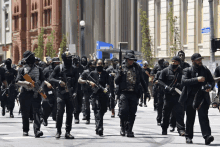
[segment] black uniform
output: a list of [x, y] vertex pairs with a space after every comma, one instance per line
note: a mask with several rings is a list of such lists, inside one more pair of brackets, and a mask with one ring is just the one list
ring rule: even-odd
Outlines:
[[[83, 99], [84, 109], [83, 114], [84, 112], [84, 118], [85, 116], [86, 120], [90, 120], [90, 96], [91, 96], [93, 92], [91, 88], [92, 87], [87, 84], [80, 85], [82, 86], [83, 95], [84, 93]], [[82, 80], [88, 80], [88, 75], [89, 75], [91, 71], [88, 69], [86, 70], [84, 70], [84, 71], [81, 75]]]
[[[196, 94], [201, 88], [203, 85], [210, 84], [212, 90], [214, 87], [215, 83], [210, 71], [207, 67], [203, 66], [199, 69], [194, 66], [193, 66], [183, 70], [182, 84], [184, 86], [182, 94], [179, 101], [181, 104], [185, 104], [186, 114], [186, 138], [188, 138], [192, 139], [193, 137], [193, 130], [196, 113], [196, 110], [192, 107], [194, 98]], [[199, 122], [201, 127], [203, 138], [205, 138], [211, 135], [211, 130], [209, 122], [208, 114], [208, 110], [210, 105], [210, 97], [208, 92], [201, 92], [200, 90], [199, 95], [200, 93], [200, 98], [204, 100], [204, 101], [198, 111]], [[201, 76], [205, 77], [205, 82], [198, 82], [198, 81], [197, 77]]]
[[7, 68], [9, 67], [5, 68], [5, 77], [9, 86], [9, 90], [8, 97], [6, 97], [6, 95], [2, 96], [7, 98], [5, 99], [7, 103], [8, 109], [10, 112], [10, 116], [13, 117], [13, 110], [15, 105], [15, 101], [17, 94], [15, 83], [15, 80], [17, 76], [17, 71], [15, 69], [11, 68]]
[[[52, 116], [53, 120], [56, 120], [57, 105], [56, 102], [56, 90], [55, 90], [58, 85], [57, 83], [51, 83], [51, 84], [54, 89], [49, 89], [45, 83], [44, 88], [44, 90], [47, 96], [47, 99], [43, 99], [42, 104], [43, 111], [43, 115], [44, 123], [45, 121], [47, 125], [47, 120], [51, 113], [52, 113]], [[43, 71], [45, 78], [45, 80], [49, 81], [49, 77], [53, 71], [55, 67], [54, 67], [51, 65], [50, 65], [43, 70]]]
[[[28, 132], [29, 130], [29, 121], [31, 105], [32, 105], [33, 108], [34, 124], [33, 123], [34, 131], [35, 135], [37, 135], [38, 131], [40, 131], [40, 127], [41, 123], [40, 120], [40, 116], [39, 111], [41, 107], [41, 98], [37, 91], [34, 91], [30, 89], [27, 89], [23, 87], [21, 90], [21, 93], [19, 99], [21, 108], [23, 127], [23, 132]], [[28, 72], [32, 79], [33, 80], [39, 85], [44, 86], [40, 84], [44, 81], [44, 76], [42, 70], [34, 64], [33, 67], [31, 67], [27, 64], [19, 70], [18, 75], [16, 80], [16, 84], [19, 81], [25, 81], [25, 78], [24, 80], [23, 76], [25, 72], [26, 68]]]
[[[220, 66], [219, 66], [215, 69], [214, 76], [216, 77], [220, 77]], [[218, 88], [218, 95], [219, 97], [220, 89], [220, 82], [219, 80], [217, 84]]]
[[[104, 115], [107, 111], [108, 95], [104, 93], [102, 89], [97, 89], [97, 87], [95, 87], [94, 89], [93, 87], [93, 92], [91, 98], [92, 108], [94, 112], [95, 117], [96, 129], [97, 134], [102, 135], [103, 133], [103, 119]], [[96, 68], [96, 70], [91, 72], [90, 75], [93, 79], [97, 81], [102, 87], [106, 87], [106, 85], [109, 85], [109, 77], [108, 73], [104, 70], [103, 70], [100, 75], [97, 70]], [[88, 79], [91, 81], [94, 81], [90, 79]]]
[[[61, 135], [61, 131], [63, 120], [63, 116], [65, 107], [66, 105], [66, 132], [70, 133], [72, 126], [72, 122], [74, 106], [73, 101], [73, 94], [77, 92], [78, 78], [78, 73], [76, 69], [72, 66], [71, 65], [67, 67], [67, 66], [60, 64], [62, 65], [56, 66], [49, 79], [49, 82], [59, 84], [58, 88], [57, 89], [57, 107], [56, 126], [57, 130]], [[60, 80], [65, 82], [66, 83], [66, 87], [61, 87], [59, 83], [60, 81]], [[68, 92], [67, 88], [68, 89], [70, 90]]]
[[[153, 87], [153, 91], [154, 103], [154, 110], [158, 109], [157, 108], [157, 100], [158, 102], [157, 98], [157, 94], [158, 90], [157, 92], [157, 87], [154, 83]], [[157, 63], [151, 71], [151, 75], [155, 76], [155, 75], [158, 71], [162, 71], [165, 67], [158, 64]]]
[[[1, 96], [0, 94], [1, 100], [2, 114], [4, 117], [5, 113], [5, 105], [7, 104], [5, 104], [7, 101], [5, 96], [2, 96], [2, 92], [4, 91], [1, 91]], [[6, 80], [5, 79], [5, 69], [1, 67], [0, 68], [0, 86], [1, 84], [3, 88], [2, 81]]]
[[[116, 85], [115, 87], [114, 79], [115, 77], [110, 75], [109, 78], [109, 82], [110, 86], [109, 84], [110, 87], [109, 87], [111, 94], [112, 97], [115, 98], [115, 91]], [[108, 74], [115, 73], [116, 75], [117, 71], [117, 68], [115, 68], [111, 65], [112, 66], [108, 66], [110, 67], [106, 70]], [[110, 98], [109, 99], [109, 109], [111, 110], [115, 108], [115, 100]]]
[[[82, 85], [78, 83], [78, 86], [77, 95], [75, 99], [74, 100], [74, 114], [75, 120], [79, 121], [79, 115], [82, 110], [83, 93], [81, 86]], [[79, 64], [79, 65], [78, 67], [74, 65], [74, 67], [77, 71], [79, 75], [78, 76], [78, 77], [82, 74], [84, 70], [83, 66]], [[77, 81], [78, 82], [78, 79], [76, 79]]]
[[[166, 131], [169, 125], [169, 121], [170, 115], [173, 109], [175, 110], [175, 114], [172, 114], [176, 116], [177, 127], [180, 134], [180, 130], [184, 131], [185, 130], [184, 119], [184, 108], [178, 102], [180, 95], [175, 91], [167, 91], [165, 88], [164, 107], [163, 105], [162, 118], [162, 122], [161, 126], [164, 132], [165, 131]], [[159, 76], [159, 81], [161, 81], [170, 87], [175, 87], [181, 90], [181, 82], [182, 72], [181, 68], [178, 67], [176, 71], [173, 71], [171, 65], [170, 66], [161, 71], [160, 78]]]
[[[173, 112], [171, 113], [170, 122], [170, 126], [173, 128], [177, 127], [176, 126], [176, 119], [174, 115], [173, 116]], [[180, 66], [181, 68], [182, 69], [186, 69], [184, 68], [191, 67], [189, 66], [191, 65], [186, 62], [181, 62]], [[173, 111], [175, 111], [174, 108]], [[185, 112], [184, 115], [185, 117]]]
[[124, 71], [118, 71], [115, 79], [115, 83], [118, 85], [119, 85], [120, 94], [119, 107], [119, 114], [118, 114], [121, 120], [121, 128], [123, 132], [125, 128], [127, 131], [128, 137], [133, 137], [133, 133], [132, 130], [136, 115], [137, 107], [140, 95], [139, 96], [139, 92], [138, 85], [141, 83], [145, 91], [147, 91], [146, 83], [143, 77], [143, 75], [140, 66], [135, 63], [134, 62], [132, 66], [127, 67], [126, 62], [124, 65], [123, 63], [122, 70]]
[[151, 73], [151, 69], [149, 68], [146, 69], [142, 68], [142, 71], [143, 77], [146, 83], [147, 87], [147, 92], [144, 92], [144, 95], [142, 92], [141, 101], [141, 105], [143, 102], [146, 106], [146, 102], [147, 96], [150, 100], [150, 94], [148, 89], [149, 81], [149, 76], [144, 72], [148, 71], [149, 75]]
[[[164, 100], [164, 94], [163, 87], [162, 87], [158, 84], [154, 86], [157, 88], [155, 89], [157, 92], [158, 93], [154, 95], [156, 96], [158, 101], [157, 102], [157, 110], [158, 114], [156, 120], [157, 118], [157, 122], [159, 126], [161, 124], [162, 116], [162, 111], [164, 102], [163, 98]], [[158, 71], [156, 75], [155, 74], [154, 82], [158, 80], [159, 80], [159, 79], [161, 72], [162, 71]]]

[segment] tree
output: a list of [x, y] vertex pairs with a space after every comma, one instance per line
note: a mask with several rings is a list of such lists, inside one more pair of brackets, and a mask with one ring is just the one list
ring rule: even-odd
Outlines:
[[48, 36], [48, 41], [46, 45], [46, 49], [47, 53], [46, 51], [46, 56], [48, 56], [52, 58], [56, 56], [56, 51], [57, 50], [53, 49], [53, 43], [55, 38], [54, 33], [55, 31], [54, 30], [52, 31], [50, 36]]
[[178, 17], [176, 16], [174, 16], [173, 11], [173, 6], [172, 2], [169, 3], [170, 7], [169, 12], [168, 11], [167, 18], [169, 23], [170, 31], [169, 35], [170, 45], [171, 46], [170, 49], [170, 55], [171, 57], [176, 55], [176, 53], [177, 51], [182, 49], [181, 44], [180, 36], [179, 32], [179, 28], [175, 26], [177, 25], [176, 24]]
[[60, 44], [60, 55], [59, 56], [61, 62], [62, 60], [62, 53], [65, 52], [66, 48], [67, 41], [67, 37], [68, 35], [63, 34], [63, 38]]
[[153, 46], [152, 41], [150, 34], [150, 30], [149, 28], [147, 15], [145, 10], [144, 12], [141, 8], [139, 11], [140, 15], [141, 22], [140, 22], [142, 29], [141, 31], [142, 35], [142, 45], [141, 50], [143, 54], [143, 59], [147, 60], [150, 67], [154, 66], [153, 65], [153, 61], [152, 46]]
[[45, 29], [41, 28], [41, 32], [38, 37], [38, 47], [34, 50], [35, 56], [41, 59], [42, 61], [43, 59], [44, 45], [44, 44], [43, 40], [44, 42], [43, 38], [44, 30]]

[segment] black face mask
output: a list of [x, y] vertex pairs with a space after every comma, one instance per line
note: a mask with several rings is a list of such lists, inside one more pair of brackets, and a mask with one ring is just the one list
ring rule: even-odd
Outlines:
[[66, 59], [64, 60], [64, 64], [67, 68], [68, 67], [72, 66], [72, 59]]
[[34, 56], [30, 56], [27, 60], [26, 63], [29, 64], [33, 65], [35, 62], [35, 57]]
[[87, 60], [84, 58], [82, 58], [81, 64], [84, 66], [88, 65], [87, 64]]
[[98, 72], [102, 72], [103, 70], [103, 66], [97, 66], [97, 70]]
[[172, 64], [171, 66], [173, 70], [177, 68], [179, 65], [176, 65]]

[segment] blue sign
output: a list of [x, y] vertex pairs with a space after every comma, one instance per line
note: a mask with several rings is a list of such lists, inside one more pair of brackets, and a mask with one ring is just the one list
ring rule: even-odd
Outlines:
[[142, 60], [137, 60], [136, 62], [142, 67], [143, 67]]
[[211, 32], [210, 31], [210, 27], [208, 27], [201, 29], [202, 33], [202, 34], [207, 33]]
[[[109, 49], [111, 46], [113, 49], [113, 45], [109, 43], [98, 41], [97, 40], [96, 47], [97, 50], [100, 49]], [[101, 51], [97, 51], [97, 58], [100, 59], [102, 59], [102, 52]], [[110, 53], [110, 59], [114, 58], [113, 57], [113, 54]]]

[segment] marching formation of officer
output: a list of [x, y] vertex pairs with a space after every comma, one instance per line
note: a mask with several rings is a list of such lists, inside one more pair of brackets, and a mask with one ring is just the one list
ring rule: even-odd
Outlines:
[[[152, 82], [153, 86], [154, 110], [157, 111], [157, 125], [161, 127], [162, 131], [162, 135], [168, 135], [167, 130], [170, 124], [172, 133], [176, 126], [180, 136], [185, 136], [187, 143], [192, 143], [193, 135], [193, 129], [195, 120], [196, 110], [198, 111], [199, 120], [203, 137], [206, 145], [210, 144], [214, 139], [211, 132], [208, 115], [208, 110], [211, 103], [209, 93], [214, 88], [215, 82], [220, 80], [220, 66], [215, 69], [215, 80], [214, 80], [210, 71], [207, 67], [202, 64], [203, 57], [197, 53], [193, 54], [191, 58], [192, 62], [192, 68], [185, 60], [185, 53], [180, 51], [171, 59], [171, 63], [162, 58], [158, 60], [158, 65], [157, 63], [151, 71], [149, 61], [143, 61], [143, 68], [138, 64], [133, 50], [127, 50], [123, 62], [121, 59], [113, 58], [109, 61], [95, 58], [90, 60], [85, 56], [80, 57], [76, 55], [71, 55], [70, 51], [65, 51], [62, 55], [62, 64], [58, 57], [46, 57], [46, 62], [42, 61], [38, 58], [30, 51], [25, 51], [22, 59], [17, 66], [13, 65], [11, 59], [4, 60], [0, 67], [1, 98], [2, 116], [4, 116], [8, 109], [10, 118], [14, 117], [13, 110], [15, 106], [15, 99], [19, 100], [20, 106], [19, 112], [22, 116], [23, 130], [23, 136], [28, 136], [29, 128], [29, 123], [33, 122], [33, 126], [35, 137], [41, 137], [44, 133], [40, 130], [41, 124], [47, 127], [49, 115], [56, 123], [57, 132], [55, 138], [60, 138], [62, 133], [61, 131], [64, 112], [66, 112], [66, 128], [65, 139], [75, 139], [71, 134], [73, 115], [75, 124], [80, 124], [80, 113], [82, 112], [83, 116], [82, 120], [85, 120], [85, 124], [90, 125], [90, 109], [92, 108], [95, 118], [95, 133], [100, 136], [103, 136], [104, 128], [103, 122], [105, 113], [109, 110], [113, 119], [116, 115], [115, 108], [118, 101], [120, 124], [120, 129], [119, 131], [121, 136], [134, 137], [133, 129], [138, 105], [147, 107], [147, 98], [149, 102], [151, 98], [149, 89]], [[186, 122], [183, 121], [186, 115]]]

